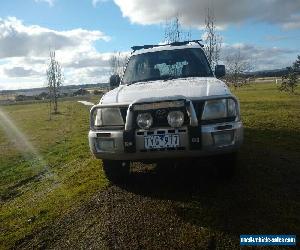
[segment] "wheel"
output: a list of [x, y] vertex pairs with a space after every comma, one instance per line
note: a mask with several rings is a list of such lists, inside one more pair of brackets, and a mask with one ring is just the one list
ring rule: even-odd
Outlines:
[[108, 179], [113, 183], [118, 184], [123, 182], [128, 178], [130, 170], [130, 166], [129, 162], [120, 161], [110, 160], [103, 160], [103, 169]]
[[216, 162], [215, 160], [218, 176], [222, 178], [230, 178], [234, 176], [237, 164], [237, 153], [235, 152], [236, 153], [231, 153], [218, 156], [217, 157]]

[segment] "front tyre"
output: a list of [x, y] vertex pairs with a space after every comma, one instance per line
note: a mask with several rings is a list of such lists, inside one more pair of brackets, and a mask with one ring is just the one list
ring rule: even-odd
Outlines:
[[106, 175], [106, 176], [109, 180], [110, 181], [115, 184], [119, 184], [123, 182], [128, 178], [130, 170], [130, 166], [129, 162], [120, 161], [114, 160], [103, 160], [103, 169]]

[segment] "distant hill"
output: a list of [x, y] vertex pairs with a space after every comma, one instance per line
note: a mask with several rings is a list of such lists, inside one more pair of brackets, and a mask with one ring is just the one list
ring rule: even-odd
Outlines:
[[[100, 88], [100, 89], [109, 87], [109, 83], [99, 83], [95, 84], [90, 84], [70, 85], [65, 85], [61, 86], [60, 92], [63, 93], [68, 93], [66, 94], [72, 93], [80, 89], [91, 89], [96, 88], [94, 89]], [[48, 90], [46, 87], [41, 87], [43, 88], [22, 89], [12, 90], [4, 90], [0, 91], [0, 95], [3, 94], [8, 94], [8, 93], [17, 95], [34, 96], [41, 94], [43, 92], [48, 92]]]
[[245, 73], [245, 75], [249, 76], [258, 77], [280, 77], [287, 73], [287, 69], [285, 68], [281, 69], [267, 70], [266, 70], [250, 72]]

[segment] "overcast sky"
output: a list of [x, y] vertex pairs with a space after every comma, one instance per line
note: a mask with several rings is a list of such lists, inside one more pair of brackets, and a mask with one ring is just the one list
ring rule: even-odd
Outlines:
[[45, 74], [49, 49], [55, 49], [57, 58], [63, 67], [65, 79], [65, 85], [72, 84], [105, 82], [108, 78], [109, 72], [109, 59], [114, 52], [119, 51], [128, 53], [132, 45], [151, 44], [163, 43], [164, 31], [164, 24], [166, 20], [178, 15], [183, 26], [192, 33], [192, 39], [202, 38], [205, 15], [208, 7], [213, 10], [216, 18], [216, 22], [223, 40], [223, 55], [233, 53], [238, 50], [253, 62], [256, 70], [281, 68], [290, 65], [300, 53], [300, 0], [197, 0], [126, 0], [80, 0], [76, 1], [66, 0], [1, 0], [0, 5], [0, 90], [37, 87], [45, 86]]

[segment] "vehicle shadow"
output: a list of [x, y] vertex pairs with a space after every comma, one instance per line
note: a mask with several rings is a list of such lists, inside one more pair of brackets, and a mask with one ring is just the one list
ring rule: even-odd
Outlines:
[[215, 163], [209, 159], [204, 159], [197, 161], [189, 161], [176, 167], [167, 166], [163, 168], [148, 168], [142, 165], [134, 169], [129, 180], [121, 187], [130, 192], [155, 199], [172, 201], [172, 210], [182, 219], [201, 228], [210, 228], [237, 236], [241, 234], [275, 234], [279, 232], [286, 233], [299, 233], [299, 218], [296, 214], [298, 203], [294, 202], [297, 198], [293, 191], [296, 184], [296, 177], [291, 182], [282, 180], [282, 160], [277, 155], [266, 155], [264, 151], [258, 152], [250, 146], [242, 150], [238, 160], [238, 166], [235, 175], [229, 179], [217, 175]]

